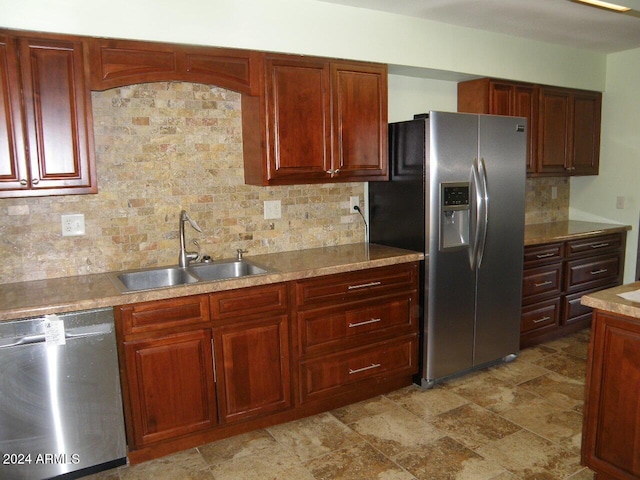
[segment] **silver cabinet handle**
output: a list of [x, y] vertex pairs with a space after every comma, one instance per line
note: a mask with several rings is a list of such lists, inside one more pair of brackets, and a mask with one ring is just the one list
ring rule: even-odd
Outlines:
[[551, 281], [544, 281], [546, 282], [536, 283], [533, 285], [536, 287], [540, 287], [549, 285], [554, 283]]
[[546, 317], [543, 317], [533, 321], [534, 324], [537, 324], [551, 319], [552, 318], [548, 316], [544, 316]]
[[539, 259], [551, 257], [557, 254], [553, 253], [546, 253], [544, 254], [538, 254], [535, 256]]
[[349, 323], [348, 326], [350, 328], [358, 327], [360, 326], [377, 323], [381, 321], [381, 318], [373, 318], [369, 320], [356, 323]]
[[605, 269], [598, 269], [600, 270], [591, 271], [590, 274], [593, 275], [597, 275], [603, 273], [605, 273], [609, 270]]
[[372, 363], [371, 365], [357, 369], [349, 369], [349, 375], [350, 375], [358, 373], [369, 370], [375, 369], [381, 367], [381, 364]]
[[37, 178], [33, 178], [31, 181], [31, 182], [33, 185], [37, 185], [39, 183], [39, 179]]
[[373, 281], [375, 282], [364, 283], [366, 284], [352, 285], [348, 286], [348, 290], [352, 290], [365, 288], [374, 286], [378, 286], [381, 285], [381, 281]]
[[20, 179], [19, 183], [22, 185], [27, 185], [28, 183], [29, 182], [25, 179]]
[[331, 177], [338, 175], [340, 173], [340, 169], [339, 168], [337, 169], [330, 169], [326, 171], [326, 173], [331, 175]]
[[609, 246], [609, 243], [607, 242], [602, 242], [604, 243], [600, 243], [591, 245], [591, 248], [594, 249], [601, 248]]

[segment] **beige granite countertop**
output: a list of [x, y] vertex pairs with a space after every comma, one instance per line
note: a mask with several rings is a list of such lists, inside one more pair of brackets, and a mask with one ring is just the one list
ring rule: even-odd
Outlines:
[[624, 315], [640, 319], [640, 303], [627, 300], [618, 296], [618, 294], [632, 291], [640, 289], [640, 282], [637, 282], [629, 284], [623, 285], [585, 295], [581, 299], [581, 304], [597, 309], [605, 311]]
[[422, 253], [373, 244], [360, 243], [252, 256], [246, 255], [246, 259], [268, 269], [270, 273], [236, 279], [214, 281], [132, 293], [121, 293], [112, 282], [107, 273], [5, 284], [0, 284], [0, 321], [5, 321], [48, 314], [76, 311], [185, 296], [300, 279], [382, 266], [419, 261], [425, 257]]
[[568, 220], [559, 222], [545, 223], [525, 225], [525, 246], [549, 243], [570, 240], [611, 233], [616, 233], [631, 230], [631, 226], [625, 225], [602, 223]]

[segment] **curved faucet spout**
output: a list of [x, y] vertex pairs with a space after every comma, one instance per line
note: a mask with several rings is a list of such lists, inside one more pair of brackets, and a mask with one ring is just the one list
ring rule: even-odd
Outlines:
[[187, 267], [190, 261], [195, 260], [199, 254], [195, 252], [187, 252], [185, 245], [186, 244], [185, 237], [185, 232], [184, 223], [189, 222], [190, 226], [199, 232], [203, 232], [202, 231], [198, 224], [193, 220], [189, 216], [185, 210], [182, 210], [180, 214], [179, 228], [180, 246], [179, 262], [179, 267]]

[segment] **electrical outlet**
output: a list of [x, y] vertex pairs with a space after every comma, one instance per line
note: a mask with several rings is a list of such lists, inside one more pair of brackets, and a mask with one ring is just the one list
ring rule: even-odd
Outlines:
[[281, 200], [273, 200], [271, 201], [264, 201], [264, 219], [277, 219], [281, 218]]
[[552, 186], [551, 189], [551, 199], [557, 199], [558, 191], [558, 190], [557, 186]]
[[359, 206], [360, 204], [360, 200], [359, 196], [350, 196], [350, 201], [349, 212], [353, 214], [358, 212], [353, 208], [356, 206], [360, 207]]
[[67, 214], [61, 216], [62, 236], [76, 236], [85, 235], [85, 220], [83, 214]]
[[623, 196], [617, 196], [616, 199], [616, 208], [619, 209], [624, 209], [625, 207], [625, 197]]

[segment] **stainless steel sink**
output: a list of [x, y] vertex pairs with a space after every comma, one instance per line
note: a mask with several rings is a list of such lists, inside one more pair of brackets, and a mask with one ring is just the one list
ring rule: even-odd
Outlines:
[[122, 291], [136, 291], [170, 287], [198, 282], [199, 279], [190, 274], [186, 269], [175, 267], [159, 268], [147, 269], [116, 274], [111, 277]]
[[263, 274], [269, 271], [245, 260], [224, 260], [210, 263], [204, 263], [192, 265], [186, 268], [174, 267], [164, 267], [122, 272], [110, 273], [110, 277], [119, 290], [125, 293], [146, 290], [171, 287], [202, 282], [244, 277], [245, 276]]
[[237, 261], [227, 261], [215, 262], [207, 264], [206, 263], [190, 266], [188, 270], [201, 280], [205, 281], [209, 281], [233, 278], [237, 278], [245, 276], [267, 273], [267, 270], [253, 264], [244, 260]]

